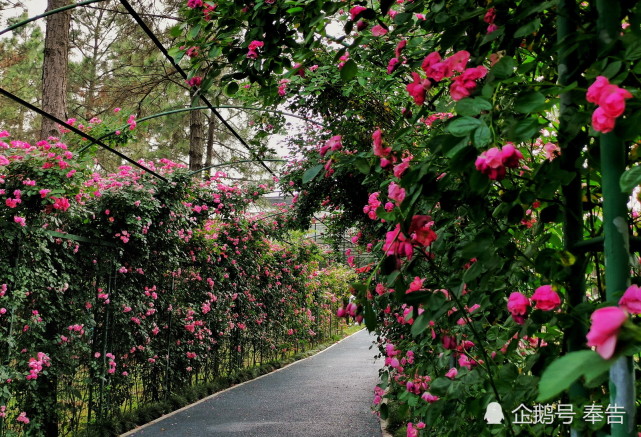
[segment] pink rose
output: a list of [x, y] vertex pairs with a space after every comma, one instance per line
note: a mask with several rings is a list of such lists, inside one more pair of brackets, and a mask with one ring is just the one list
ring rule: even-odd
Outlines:
[[599, 132], [606, 133], [610, 132], [614, 129], [615, 123], [615, 118], [607, 115], [605, 111], [602, 107], [598, 107], [593, 113], [592, 118], [592, 125], [594, 129]]
[[350, 19], [353, 21], [364, 11], [368, 8], [358, 5], [353, 7], [350, 10]]
[[382, 248], [386, 255], [392, 256], [395, 255], [401, 257], [406, 257], [411, 258], [413, 253], [413, 247], [406, 237], [401, 231], [400, 224], [397, 224], [395, 229], [386, 233], [386, 241]]
[[[400, 60], [399, 59], [395, 57], [390, 60], [387, 67], [387, 73], [389, 74], [393, 73], [400, 64]], [[2, 165], [1, 162], [0, 165]]]
[[625, 100], [633, 97], [632, 94], [628, 91], [615, 85], [606, 85], [601, 91], [599, 97], [598, 104], [609, 117], [618, 117], [622, 115], [625, 110]]
[[437, 239], [437, 235], [431, 228], [434, 224], [434, 223], [430, 215], [414, 215], [412, 218], [409, 229], [410, 237], [412, 238], [412, 242], [416, 245], [427, 247], [434, 241]]
[[397, 58], [400, 57], [403, 50], [406, 46], [407, 44], [407, 40], [403, 39], [397, 45], [395, 49], [395, 55]]
[[495, 21], [496, 15], [496, 10], [495, 8], [491, 8], [487, 10], [485, 15], [483, 19], [483, 21], [489, 24], [493, 23]]
[[444, 375], [448, 378], [453, 379], [457, 376], [458, 372], [457, 368], [453, 367]]
[[628, 317], [626, 312], [621, 308], [612, 306], [598, 309], [591, 315], [592, 324], [590, 330], [587, 335], [587, 346], [596, 346], [596, 351], [605, 359], [609, 359], [613, 356], [616, 345], [617, 337], [620, 328]]
[[457, 79], [461, 78], [461, 76], [457, 76], [452, 82], [450, 86], [450, 96], [454, 101], [458, 101], [469, 96], [471, 94], [470, 90], [471, 88], [466, 87], [462, 81]]
[[431, 82], [427, 79], [422, 79], [418, 73], [413, 72], [412, 75], [413, 79], [413, 83], [411, 83], [406, 86], [406, 90], [414, 100], [417, 105], [421, 105], [424, 103], [426, 91], [430, 88]]
[[631, 285], [624, 293], [622, 297], [619, 302], [619, 306], [628, 312], [634, 314], [641, 314], [641, 289], [636, 285]]
[[423, 61], [421, 67], [426, 74], [426, 76], [438, 81], [443, 78], [441, 75], [439, 79], [435, 78], [436, 71], [432, 67], [437, 64], [441, 62], [441, 55], [437, 52], [433, 52], [426, 56], [426, 57]]
[[255, 40], [248, 45], [248, 49], [254, 51], [264, 46], [264, 42], [263, 41]]
[[439, 397], [431, 394], [432, 393], [426, 392], [420, 397], [424, 400], [429, 403], [433, 403], [439, 400]]
[[399, 185], [392, 181], [388, 187], [388, 197], [396, 202], [397, 205], [400, 205], [406, 197], [406, 191]]
[[389, 32], [388, 31], [388, 30], [384, 28], [384, 27], [380, 25], [375, 25], [371, 30], [373, 36], [382, 36]]
[[523, 325], [525, 322], [525, 315], [527, 311], [527, 307], [531, 306], [528, 298], [522, 294], [518, 292], [513, 292], [508, 299], [508, 303], [507, 307], [511, 314], [512, 319], [518, 324]]
[[508, 142], [503, 146], [501, 150], [502, 160], [502, 164], [509, 168], [516, 168], [519, 164], [519, 160], [523, 159], [522, 153], [515, 147], [513, 143]]
[[553, 310], [557, 308], [561, 303], [559, 295], [554, 291], [551, 285], [545, 285], [536, 289], [531, 299], [536, 303], [535, 307], [542, 310], [547, 311]]
[[392, 151], [391, 147], [383, 147], [382, 132], [380, 129], [376, 129], [372, 134], [373, 144], [373, 152], [375, 156], [382, 157], [386, 156]]
[[444, 61], [452, 72], [463, 72], [468, 62], [470, 57], [470, 53], [464, 50], [463, 50], [454, 54], [448, 58]]
[[603, 76], [598, 76], [593, 84], [588, 88], [586, 96], [586, 101], [593, 103], [598, 104], [601, 94], [603, 90], [606, 86], [610, 84], [608, 79]]

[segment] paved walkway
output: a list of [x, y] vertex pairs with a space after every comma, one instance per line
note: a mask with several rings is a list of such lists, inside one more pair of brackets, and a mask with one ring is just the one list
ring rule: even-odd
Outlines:
[[373, 337], [363, 330], [321, 353], [276, 372], [234, 388], [129, 435], [140, 437], [164, 436], [179, 437], [199, 437], [204, 436], [229, 437], [381, 437], [380, 425], [377, 417], [373, 415], [370, 408], [381, 362], [374, 363], [375, 349], [369, 349]]

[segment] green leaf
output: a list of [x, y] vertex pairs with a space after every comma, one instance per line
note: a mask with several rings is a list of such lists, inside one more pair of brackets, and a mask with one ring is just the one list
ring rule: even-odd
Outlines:
[[520, 27], [515, 31], [514, 36], [516, 38], [523, 37], [532, 33], [536, 31], [541, 25], [541, 19], [537, 18], [531, 21], [524, 25]]
[[548, 366], [543, 373], [539, 382], [539, 395], [536, 402], [543, 402], [551, 399], [557, 396], [569, 387], [583, 375], [588, 382], [596, 378], [609, 369], [614, 360], [605, 360], [598, 355], [595, 351], [589, 350], [583, 350], [569, 353], [557, 359]]
[[468, 269], [467, 269], [463, 275], [463, 280], [465, 283], [469, 283], [473, 280], [475, 279], [483, 273], [483, 267], [480, 262], [476, 262], [472, 264], [472, 266]]
[[515, 65], [515, 61], [512, 57], [504, 56], [497, 62], [491, 70], [495, 77], [499, 79], [503, 79], [509, 77], [513, 74]]
[[621, 175], [620, 182], [620, 187], [623, 192], [627, 193], [631, 193], [635, 187], [641, 184], [641, 165], [638, 165], [627, 170]]
[[456, 105], [455, 109], [457, 114], [465, 116], [475, 116], [479, 114], [483, 111], [488, 111], [492, 109], [491, 103], [487, 100], [481, 97], [477, 97], [475, 98], [465, 98], [459, 101]]
[[239, 86], [237, 82], [233, 82], [228, 83], [225, 89], [225, 93], [227, 96], [231, 96], [235, 95], [238, 91], [239, 90]]
[[488, 126], [483, 122], [479, 127], [475, 129], [473, 136], [473, 140], [474, 144], [477, 148], [481, 148], [487, 145], [491, 140], [491, 132]]
[[455, 136], [462, 137], [467, 135], [482, 124], [480, 120], [472, 117], [466, 116], [458, 118], [449, 123], [448, 130], [451, 134]]
[[608, 64], [606, 68], [602, 71], [601, 75], [602, 75], [610, 79], [612, 79], [620, 70], [623, 65], [624, 64], [620, 61], [615, 61], [609, 64]]
[[321, 164], [318, 165], [310, 168], [305, 171], [302, 177], [302, 183], [305, 184], [309, 182], [315, 178], [320, 172], [323, 168], [324, 166]]
[[182, 34], [182, 29], [180, 24], [174, 26], [172, 26], [169, 31], [170, 36], [174, 38], [177, 38], [181, 36]]
[[289, 14], [295, 14], [304, 10], [304, 8], [300, 7], [295, 7], [288, 9], [285, 11]]
[[373, 310], [372, 305], [366, 304], [364, 307], [364, 317], [366, 326], [368, 330], [369, 331], [373, 331], [376, 327], [376, 316]]
[[355, 160], [354, 164], [359, 171], [364, 174], [369, 174], [370, 172], [370, 164], [368, 160], [364, 158], [360, 157]]
[[188, 35], [188, 38], [192, 40], [195, 39], [198, 35], [201, 29], [201, 25], [199, 24], [195, 25], [190, 31]]
[[341, 77], [342, 80], [346, 82], [349, 81], [355, 77], [357, 73], [358, 69], [357, 65], [354, 61], [350, 59], [343, 66], [340, 73]]
[[429, 321], [431, 321], [427, 318], [425, 313], [419, 315], [414, 322], [411, 329], [411, 334], [415, 337], [419, 335], [429, 326]]
[[404, 24], [405, 23], [413, 17], [412, 13], [404, 12], [400, 13], [398, 13], [394, 18], [394, 20], [395, 24], [400, 25]]
[[518, 121], [511, 126], [510, 136], [513, 141], [517, 142], [521, 142], [526, 141], [530, 139], [538, 133], [539, 127], [538, 120], [534, 118], [526, 118], [526, 119]]
[[540, 111], [545, 105], [546, 101], [545, 96], [539, 92], [530, 92], [525, 94], [519, 95], [516, 99], [514, 107], [515, 111], [522, 113], [528, 113]]
[[170, 55], [174, 60], [177, 64], [182, 59], [185, 53], [185, 51], [177, 47], [173, 47], [168, 50], [169, 57]]

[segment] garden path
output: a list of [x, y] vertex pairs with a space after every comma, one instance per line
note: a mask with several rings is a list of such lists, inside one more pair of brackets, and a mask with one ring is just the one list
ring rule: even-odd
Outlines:
[[126, 435], [140, 437], [150, 436], [193, 437], [236, 437], [240, 436], [255, 437], [381, 437], [381, 432], [378, 418], [373, 415], [370, 408], [381, 362], [374, 363], [375, 349], [368, 349], [374, 338], [362, 330], [319, 354], [257, 379], [235, 387]]

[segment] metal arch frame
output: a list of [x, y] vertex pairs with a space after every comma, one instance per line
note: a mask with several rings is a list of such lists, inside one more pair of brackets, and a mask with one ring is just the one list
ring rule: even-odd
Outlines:
[[[232, 105], [223, 105], [214, 107], [220, 109], [239, 109], [256, 111], [271, 112], [300, 119], [320, 126], [325, 127], [325, 125], [319, 122], [314, 121], [302, 116], [281, 111], [261, 108], [248, 107]], [[196, 110], [211, 109], [207, 106], [195, 106], [197, 107], [178, 108], [180, 109], [168, 110], [135, 120], [138, 123], [145, 122], [158, 117], [184, 112], [188, 112]], [[97, 139], [100, 140], [110, 137], [111, 135], [115, 135], [118, 130], [122, 130], [127, 128], [129, 124], [124, 124], [119, 128], [103, 135]], [[80, 154], [93, 145], [93, 142], [78, 150]], [[260, 161], [270, 161], [267, 159], [263, 159]]]

